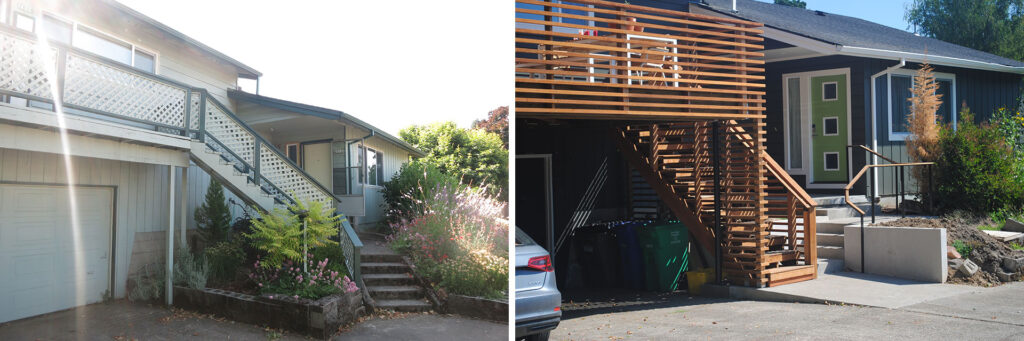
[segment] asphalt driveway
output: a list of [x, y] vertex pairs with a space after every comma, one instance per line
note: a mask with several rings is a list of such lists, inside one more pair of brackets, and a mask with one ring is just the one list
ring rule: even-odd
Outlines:
[[[177, 309], [169, 309], [160, 305], [134, 304], [121, 299], [16, 321], [0, 325], [0, 340], [304, 340], [305, 336], [285, 331], [270, 329]], [[456, 316], [431, 314], [409, 314], [388, 316], [371, 316], [342, 333], [335, 336], [334, 340], [385, 339], [392, 340], [508, 340], [508, 325]]]

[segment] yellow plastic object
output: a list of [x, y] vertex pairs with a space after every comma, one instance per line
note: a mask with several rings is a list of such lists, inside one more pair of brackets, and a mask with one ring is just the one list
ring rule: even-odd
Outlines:
[[688, 290], [690, 295], [699, 295], [701, 292], [701, 288], [714, 274], [714, 268], [706, 268], [701, 270], [685, 272], [687, 276]]

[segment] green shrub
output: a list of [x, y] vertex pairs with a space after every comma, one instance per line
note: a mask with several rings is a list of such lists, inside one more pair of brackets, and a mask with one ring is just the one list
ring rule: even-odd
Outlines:
[[948, 210], [961, 209], [982, 214], [1008, 207], [1020, 207], [1024, 202], [1024, 183], [1015, 170], [1015, 159], [1011, 151], [999, 129], [988, 124], [977, 125], [973, 123], [972, 115], [966, 109], [959, 114], [964, 118], [956, 131], [945, 127], [940, 134], [940, 154], [937, 162], [936, 193], [935, 200], [939, 208]]
[[289, 206], [287, 210], [276, 208], [271, 213], [263, 215], [262, 220], [252, 219], [252, 232], [244, 234], [252, 246], [266, 254], [261, 263], [264, 267], [273, 268], [280, 267], [286, 259], [297, 263], [302, 260], [304, 246], [302, 224], [299, 217], [295, 212], [300, 212], [308, 210], [305, 243], [310, 249], [329, 245], [334, 245], [338, 243], [328, 238], [338, 235], [340, 216], [334, 215], [334, 207], [324, 208], [322, 204], [314, 201], [306, 203], [300, 202]]
[[230, 234], [231, 224], [231, 215], [229, 207], [223, 191], [223, 186], [215, 180], [211, 180], [205, 196], [205, 202], [195, 210], [194, 217], [201, 237], [207, 246], [214, 245], [228, 239]]
[[173, 281], [175, 285], [198, 289], [202, 289], [206, 287], [207, 280], [209, 275], [207, 263], [204, 257], [195, 255], [184, 248], [178, 250], [175, 255], [174, 268], [174, 276]]
[[957, 251], [961, 255], [965, 258], [969, 257], [970, 254], [973, 249], [974, 248], [963, 240], [955, 240], [952, 245]]
[[132, 276], [132, 281], [134, 285], [128, 295], [128, 299], [134, 301], [148, 301], [157, 299], [162, 297], [165, 285], [164, 264], [153, 263], [145, 265]]
[[295, 263], [289, 260], [284, 261], [280, 267], [264, 267], [259, 261], [255, 262], [250, 278], [255, 284], [260, 294], [277, 294], [294, 298], [318, 299], [325, 296], [343, 292], [351, 293], [360, 289], [345, 273], [328, 270], [329, 259], [316, 260], [315, 258], [308, 261], [308, 272], [304, 272], [301, 262]]
[[326, 267], [327, 270], [337, 272], [343, 274], [349, 274], [345, 261], [344, 251], [340, 245], [327, 245], [311, 249], [312, 259], [323, 260], [328, 260]]
[[424, 193], [428, 193], [424, 189], [430, 190], [444, 185], [459, 186], [459, 179], [455, 176], [441, 172], [437, 167], [419, 160], [414, 160], [403, 165], [400, 169], [390, 180], [383, 183], [382, 194], [386, 205], [385, 222], [388, 226], [410, 219], [418, 212], [416, 204], [425, 200]]
[[438, 269], [441, 280], [440, 285], [450, 292], [464, 295], [491, 298], [503, 298], [507, 290], [508, 282], [508, 258], [497, 256], [482, 250], [474, 252], [458, 260], [441, 263]]
[[222, 283], [229, 282], [235, 279], [238, 269], [244, 265], [246, 260], [246, 254], [239, 239], [234, 241], [225, 241], [205, 249], [204, 254], [209, 266], [210, 280], [216, 283]]

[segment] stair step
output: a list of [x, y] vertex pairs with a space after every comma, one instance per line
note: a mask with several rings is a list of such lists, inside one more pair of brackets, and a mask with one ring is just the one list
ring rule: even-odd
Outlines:
[[373, 263], [394, 263], [403, 262], [403, 259], [401, 255], [396, 254], [378, 253], [372, 254], [362, 254], [361, 257], [362, 262]]
[[424, 312], [432, 310], [432, 305], [424, 300], [377, 300], [377, 307], [379, 308], [393, 310], [399, 312]]
[[392, 274], [399, 273], [405, 273], [409, 271], [409, 266], [400, 262], [363, 262], [361, 265], [362, 274], [381, 274], [388, 273]]
[[377, 300], [384, 300], [388, 299], [395, 300], [408, 300], [423, 299], [423, 289], [418, 286], [371, 286], [367, 287], [370, 296]]
[[817, 255], [819, 258], [838, 259], [845, 259], [845, 252], [843, 247], [839, 246], [827, 246], [817, 245]]
[[817, 244], [823, 246], [837, 246], [842, 247], [844, 244], [844, 234], [826, 233], [822, 233], [818, 232], [820, 233], [816, 233], [817, 240]]
[[400, 286], [415, 285], [416, 281], [411, 274], [405, 273], [403, 274], [366, 274], [362, 276], [364, 281], [367, 286]]

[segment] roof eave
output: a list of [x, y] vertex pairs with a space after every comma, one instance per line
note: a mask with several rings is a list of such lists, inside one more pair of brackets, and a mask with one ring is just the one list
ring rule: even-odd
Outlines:
[[407, 142], [384, 131], [370, 124], [342, 111], [320, 107], [264, 96], [249, 93], [229, 88], [228, 93], [229, 97], [237, 100], [241, 100], [278, 109], [319, 118], [333, 120], [345, 120], [350, 122], [365, 129], [373, 132], [375, 136], [380, 137], [404, 149], [417, 157], [425, 157], [426, 153], [411, 145]]
[[1020, 74], [1024, 74], [1024, 67], [1018, 67], [988, 62], [959, 58], [908, 52], [839, 45], [838, 48], [838, 54], [853, 56], [866, 57], [881, 59], [899, 60], [900, 58], [904, 58], [908, 61], [913, 62], [927, 62], [933, 65], [939, 65], [1000, 72]]
[[189, 44], [196, 46], [201, 50], [227, 62], [240, 70], [239, 75], [255, 78], [261, 77], [262, 73], [255, 69], [210, 47], [162, 23], [115, 0], [103, 0], [115, 8], [163, 31]]

